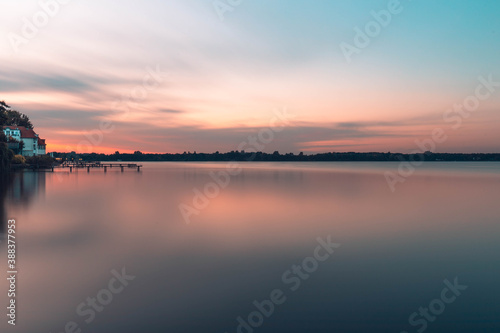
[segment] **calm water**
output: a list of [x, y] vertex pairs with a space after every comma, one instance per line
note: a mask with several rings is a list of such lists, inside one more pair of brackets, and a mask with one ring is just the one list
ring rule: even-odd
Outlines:
[[[7, 218], [16, 218], [18, 243], [17, 322], [15, 329], [6, 323], [5, 309], [0, 326], [0, 332], [63, 332], [68, 322], [74, 321], [83, 332], [95, 333], [160, 332], [364, 332], [491, 332], [500, 332], [500, 267], [500, 163], [437, 163], [424, 165], [392, 193], [384, 177], [384, 171], [397, 169], [398, 163], [293, 163], [243, 164], [243, 170], [230, 178], [226, 188], [214, 188], [212, 176], [226, 169], [226, 163], [145, 163], [144, 171], [90, 171], [18, 174], [1, 184], [3, 233]], [[208, 203], [198, 199], [187, 224], [178, 205], [191, 212], [196, 189], [202, 192], [210, 182]], [[121, 271], [124, 266], [127, 275], [136, 276], [124, 287], [115, 279], [113, 293], [109, 292], [112, 270]], [[0, 269], [6, 274], [6, 239], [0, 245]], [[84, 302], [99, 295], [105, 305], [94, 310]], [[446, 281], [468, 286], [466, 290], [445, 291]], [[1, 282], [2, 308], [7, 305], [7, 283]], [[432, 305], [433, 312], [415, 315], [411, 326], [409, 316]], [[328, 243], [328, 236], [336, 248], [321, 248], [318, 238]], [[256, 313], [255, 300], [262, 304], [267, 316]], [[274, 290], [273, 314], [268, 302]], [[246, 322], [238, 329], [238, 316]]]

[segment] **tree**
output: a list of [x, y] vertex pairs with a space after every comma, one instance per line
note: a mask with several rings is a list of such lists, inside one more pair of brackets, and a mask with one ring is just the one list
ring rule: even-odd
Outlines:
[[0, 126], [10, 126], [12, 125], [23, 126], [29, 129], [33, 129], [34, 127], [30, 120], [28, 116], [15, 110], [12, 110], [10, 106], [5, 103], [5, 101], [0, 101]]
[[10, 166], [10, 162], [13, 156], [13, 155], [12, 151], [8, 149], [6, 144], [0, 142], [0, 176], [4, 174], [9, 170]]
[[12, 160], [12, 164], [26, 164], [26, 158], [24, 156], [20, 155], [15, 155]]
[[[0, 126], [2, 126], [6, 124], [8, 120], [7, 114], [5, 109], [4, 109], [3, 105], [0, 105]], [[0, 101], [1, 104], [3, 102], [1, 101]]]
[[[10, 137], [11, 138], [6, 138], [6, 141], [3, 141], [4, 142], [15, 144], [15, 143], [19, 144], [17, 148], [12, 148], [12, 146], [10, 146], [8, 147], [14, 150], [16, 154], [21, 154], [25, 146], [25, 145], [24, 141], [20, 140], [20, 141]], [[1, 138], [0, 137], [0, 142], [2, 142], [1, 140], [3, 139]], [[3, 135], [3, 131], [1, 131], [2, 133]], [[5, 135], [4, 136], [5, 138]]]

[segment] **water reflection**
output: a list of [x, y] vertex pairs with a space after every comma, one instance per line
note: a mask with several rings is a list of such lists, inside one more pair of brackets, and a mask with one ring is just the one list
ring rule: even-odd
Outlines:
[[[470, 286], [466, 293], [429, 327], [428, 332], [498, 332], [498, 288], [494, 287], [500, 273], [497, 263], [500, 250], [500, 232], [498, 202], [500, 195], [500, 164], [449, 165], [419, 172], [391, 193], [382, 172], [397, 164], [242, 164], [242, 173], [232, 177], [228, 185], [187, 225], [179, 212], [179, 203], [192, 204], [195, 189], [202, 191], [207, 183], [213, 181], [211, 174], [224, 171], [225, 163], [145, 163], [143, 172], [96, 171], [16, 174], [2, 184], [1, 199], [10, 211], [1, 213], [18, 219], [22, 268], [22, 292], [19, 297], [20, 319], [17, 332], [62, 332], [67, 321], [76, 321], [84, 332], [107, 333], [162, 332], [236, 332], [237, 318], [255, 311], [254, 300], [264, 301], [273, 289], [282, 288], [289, 299], [254, 333], [353, 332], [415, 332], [408, 324], [408, 315], [439, 295], [444, 280], [459, 276], [459, 281]], [[89, 325], [74, 311], [78, 305], [107, 286], [111, 270], [123, 267], [137, 278]], [[343, 246], [293, 293], [282, 280], [282, 273], [312, 255], [317, 237], [329, 236]], [[4, 322], [0, 322], [0, 332], [15, 332]], [[0, 270], [6, 254], [3, 246], [0, 253]]]
[[[260, 169], [245, 168], [245, 169], [238, 173], [229, 176], [231, 182], [237, 183], [254, 182], [272, 183], [289, 186], [299, 186], [303, 182], [304, 174], [303, 170], [268, 170], [268, 172], [264, 172]], [[221, 172], [227, 174], [223, 166], [212, 170], [208, 169], [208, 166], [203, 168], [197, 167], [188, 167], [183, 170], [182, 174], [184, 182], [191, 182], [195, 184], [199, 181], [213, 181], [217, 178], [222, 178], [220, 175]], [[205, 176], [211, 176], [208, 178]]]
[[5, 202], [7, 197], [7, 193], [11, 185], [12, 181], [12, 177], [9, 175], [0, 175], [0, 228], [0, 232], [3, 234], [5, 231], [7, 217], [6, 216], [6, 204]]
[[9, 217], [7, 207], [11, 207], [28, 208], [35, 198], [43, 197], [45, 192], [46, 184], [46, 176], [45, 172], [15, 172], [0, 176], [0, 226], [1, 234], [5, 232], [6, 222]]

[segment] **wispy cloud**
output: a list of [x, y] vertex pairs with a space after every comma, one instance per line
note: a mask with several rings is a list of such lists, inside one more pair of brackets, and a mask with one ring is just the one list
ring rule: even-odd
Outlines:
[[[422, 2], [377, 40], [367, 53], [351, 66], [347, 66], [336, 45], [352, 32], [352, 27], [365, 21], [373, 6], [363, 2], [352, 2], [262, 1], [247, 2], [224, 22], [219, 21], [210, 2], [196, 0], [138, 2], [129, 0], [105, 2], [89, 0], [82, 2], [71, 2], [18, 54], [12, 54], [7, 38], [0, 38], [0, 97], [21, 111], [29, 113], [40, 133], [48, 139], [49, 149], [75, 144], [68, 131], [87, 131], [96, 128], [101, 120], [112, 120], [117, 129], [96, 150], [122, 149], [152, 151], [215, 150], [234, 149], [235, 143], [266, 125], [272, 108], [286, 106], [298, 114], [296, 121], [267, 148], [284, 151], [347, 149], [411, 149], [412, 141], [442, 122], [442, 112], [473, 90], [477, 75], [491, 73], [500, 78], [500, 60], [492, 55], [500, 53], [500, 47], [491, 31], [500, 31], [500, 24], [494, 15], [500, 7], [494, 1], [479, 7], [462, 2], [450, 9], [433, 2]], [[489, 100], [482, 113], [470, 118], [458, 137], [448, 140], [445, 149], [490, 149], [500, 136], [491, 126], [498, 118], [495, 112], [500, 108], [500, 98], [496, 97]], [[169, 74], [168, 78], [143, 101], [128, 110], [113, 111], [113, 103], [142, 83], [146, 67], [158, 65]], [[23, 17], [28, 17], [39, 9], [35, 2], [0, 2], [0, 12], [10, 13], [2, 19], [2, 33], [20, 32]], [[420, 12], [426, 14], [429, 31], [441, 31], [432, 35], [418, 28], [422, 25]], [[482, 20], [474, 23], [454, 17], [469, 17], [481, 14]], [[454, 26], [447, 35], [443, 35], [441, 26]], [[448, 45], [442, 48], [443, 37]]]

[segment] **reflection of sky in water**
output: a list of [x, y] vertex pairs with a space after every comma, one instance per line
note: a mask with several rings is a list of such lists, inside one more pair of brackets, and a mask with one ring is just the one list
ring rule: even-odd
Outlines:
[[[17, 218], [19, 243], [19, 318], [17, 332], [60, 332], [68, 320], [81, 323], [85, 332], [236, 332], [237, 316], [246, 316], [254, 310], [253, 301], [267, 299], [272, 289], [284, 290], [288, 300], [255, 332], [384, 332], [417, 331], [408, 325], [408, 316], [438, 296], [443, 287], [443, 280], [456, 277], [470, 288], [428, 327], [428, 332], [498, 332], [498, 325], [498, 257], [500, 178], [497, 172], [499, 164], [459, 164], [428, 164], [391, 193], [382, 173], [398, 164], [289, 164], [247, 164], [242, 173], [231, 178], [230, 184], [187, 226], [183, 221], [177, 205], [191, 202], [194, 188], [200, 189], [211, 180], [209, 172], [223, 170], [224, 163], [146, 163], [143, 172], [64, 172], [17, 175], [1, 189], [8, 216]], [[106, 286], [112, 270], [124, 267], [136, 278], [88, 327], [75, 312], [76, 306]], [[294, 293], [281, 280], [282, 273], [312, 254], [317, 238], [329, 236], [343, 245]], [[14, 331], [2, 321], [1, 332]], [[2, 259], [0, 269], [6, 268]]]

